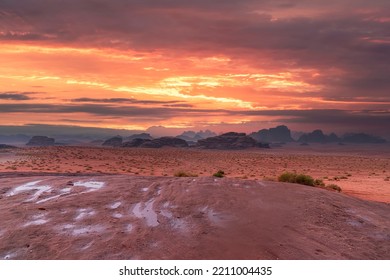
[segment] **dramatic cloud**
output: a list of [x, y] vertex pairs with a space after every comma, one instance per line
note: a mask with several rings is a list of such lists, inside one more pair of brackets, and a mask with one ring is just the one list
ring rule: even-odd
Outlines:
[[185, 104], [176, 104], [181, 102], [179, 101], [167, 101], [147, 100], [139, 100], [131, 98], [107, 98], [103, 99], [89, 98], [82, 97], [82, 98], [73, 99], [70, 101], [75, 102], [82, 102], [89, 103], [87, 102], [96, 103], [122, 103], [141, 104], [145, 104], [143, 105], [152, 104], [166, 104], [172, 106], [184, 107], [187, 105]]
[[0, 92], [0, 100], [29, 100], [30, 98], [29, 96], [23, 93], [5, 92]]
[[[61, 123], [76, 119], [101, 116], [104, 126], [127, 127], [130, 121], [144, 128], [154, 125], [187, 126], [192, 121], [211, 125], [223, 121], [232, 123], [263, 121], [267, 118], [296, 124], [309, 129], [321, 124], [330, 126], [332, 122], [345, 129], [350, 125], [363, 131], [372, 129], [381, 130], [390, 108], [390, 2], [386, 0], [297, 0], [202, 0], [194, 1], [172, 0], [67, 0], [1, 0], [0, 5], [0, 115], [5, 122], [24, 124], [23, 118], [44, 122], [57, 120]], [[36, 86], [44, 86], [45, 93], [38, 94], [32, 99], [23, 92], [33, 91]], [[44, 112], [57, 116], [45, 121]], [[8, 104], [13, 100], [23, 104]], [[72, 118], [63, 114], [76, 114]]]
[[121, 106], [110, 106], [89, 104], [77, 105], [41, 104], [15, 104], [0, 104], [0, 111], [4, 113], [19, 113], [21, 112], [26, 113], [49, 114], [55, 114], [64, 113], [68, 114], [79, 113], [86, 113], [98, 116], [107, 116], [130, 117], [142, 117], [156, 119], [165, 119], [172, 118], [178, 115], [185, 116], [185, 115], [210, 114], [224, 114], [228, 111], [220, 110], [209, 110], [201, 109], [179, 108], [155, 107]]

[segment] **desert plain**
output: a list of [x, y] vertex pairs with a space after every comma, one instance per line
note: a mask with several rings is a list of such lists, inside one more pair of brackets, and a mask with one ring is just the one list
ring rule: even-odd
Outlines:
[[[238, 151], [206, 150], [191, 148], [162, 148], [158, 149], [136, 148], [77, 147], [65, 146], [5, 149], [0, 152], [0, 259], [390, 259], [390, 145], [360, 145], [314, 144], [307, 147], [292, 143], [269, 149], [251, 149]], [[303, 173], [341, 187], [342, 193], [309, 186], [277, 182], [277, 177], [285, 171]], [[220, 169], [226, 173], [224, 179], [211, 176]], [[176, 177], [180, 171], [192, 177]]]

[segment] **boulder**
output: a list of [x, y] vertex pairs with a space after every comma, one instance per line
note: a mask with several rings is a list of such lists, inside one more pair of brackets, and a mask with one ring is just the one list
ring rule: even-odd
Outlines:
[[54, 146], [55, 144], [55, 140], [54, 138], [50, 138], [46, 136], [33, 136], [26, 145], [29, 146]]
[[160, 148], [165, 146], [168, 147], [188, 147], [188, 143], [184, 140], [179, 138], [173, 137], [162, 137], [160, 138], [154, 139], [150, 141], [147, 141], [140, 145], [140, 147], [145, 148]]
[[105, 146], [118, 147], [122, 145], [122, 137], [118, 136], [114, 136], [116, 137], [113, 137], [105, 141], [102, 145]]

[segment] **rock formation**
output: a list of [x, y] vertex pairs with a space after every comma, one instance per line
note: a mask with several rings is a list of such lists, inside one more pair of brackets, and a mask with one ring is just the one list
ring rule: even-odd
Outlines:
[[26, 145], [29, 146], [54, 146], [55, 144], [55, 140], [54, 138], [50, 138], [46, 136], [33, 136]]
[[217, 135], [213, 132], [209, 130], [204, 131], [202, 130], [198, 132], [192, 131], [186, 131], [176, 137], [187, 141], [191, 141], [195, 142], [201, 139], [206, 139], [204, 138], [213, 137]]
[[139, 147], [145, 143], [152, 141], [149, 139], [135, 138], [130, 141], [124, 142], [122, 145], [122, 147]]
[[300, 142], [313, 143], [325, 143], [338, 142], [341, 140], [340, 139], [336, 134], [332, 133], [329, 135], [325, 135], [322, 131], [322, 130], [317, 129], [310, 133], [302, 134], [298, 141]]
[[269, 143], [282, 142], [293, 142], [294, 140], [291, 136], [291, 132], [289, 128], [286, 126], [282, 125], [274, 128], [258, 130], [260, 131], [252, 133], [249, 136], [256, 140], [256, 141]]
[[363, 133], [350, 133], [345, 135], [341, 138], [337, 136], [337, 135], [333, 133], [326, 135], [320, 130], [314, 130], [313, 132], [304, 134], [299, 138], [298, 142], [315, 143], [343, 143], [341, 142], [350, 143], [386, 143], [387, 141], [383, 138]]
[[5, 144], [0, 144], [0, 149], [12, 149], [17, 147]]
[[140, 145], [139, 147], [146, 148], [160, 148], [165, 146], [168, 147], [188, 147], [188, 143], [184, 140], [179, 138], [173, 137], [162, 137], [160, 138], [154, 139], [150, 141], [147, 141]]
[[123, 141], [121, 136], [116, 136], [114, 137], [113, 137], [107, 140], [101, 145], [106, 146], [118, 147], [122, 145], [122, 141]]
[[128, 141], [130, 141], [134, 139], [145, 139], [152, 140], [153, 138], [150, 134], [146, 133], [142, 133], [138, 134], [134, 134], [130, 136], [125, 138]]
[[229, 132], [218, 136], [206, 138], [207, 139], [202, 139], [198, 141], [196, 146], [200, 148], [209, 149], [243, 149], [257, 147], [267, 147], [263, 144], [258, 142], [253, 138], [248, 136], [244, 133]]
[[342, 139], [343, 142], [352, 143], [385, 143], [388, 142], [384, 139], [380, 137], [375, 136], [363, 133], [350, 133], [345, 135], [344, 135]]

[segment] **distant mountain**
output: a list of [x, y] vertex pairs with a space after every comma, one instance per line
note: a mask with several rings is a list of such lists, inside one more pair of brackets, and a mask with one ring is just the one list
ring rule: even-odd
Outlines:
[[269, 146], [258, 142], [253, 138], [248, 136], [244, 133], [229, 132], [221, 135], [198, 140], [196, 147], [206, 149], [221, 149], [234, 150], [250, 148], [258, 147], [265, 148], [269, 148]]
[[183, 148], [188, 147], [188, 143], [184, 140], [176, 137], [160, 137], [162, 138], [157, 138], [149, 141], [145, 140], [147, 141], [144, 140], [144, 143], [141, 144], [140, 147], [145, 148], [152, 148], [171, 147], [176, 147]]
[[123, 141], [122, 137], [118, 135], [119, 136], [117, 136], [110, 138], [103, 142], [102, 146], [106, 146], [117, 147], [121, 146]]
[[17, 134], [13, 135], [0, 135], [0, 143], [1, 143], [14, 144], [12, 143], [19, 144], [25, 143], [32, 137], [27, 135], [21, 134]]
[[266, 129], [259, 130], [258, 132], [254, 132], [248, 135], [257, 141], [262, 142], [270, 143], [281, 142], [294, 142], [294, 140], [291, 136], [291, 132], [286, 125], [282, 125], [274, 128]]
[[342, 139], [343, 142], [352, 143], [385, 143], [388, 142], [384, 139], [380, 137], [375, 136], [363, 133], [347, 133], [349, 134], [345, 134]]
[[145, 139], [152, 140], [153, 138], [150, 134], [146, 133], [142, 133], [138, 134], [134, 134], [130, 136], [125, 138], [126, 141], [130, 141], [134, 139]]
[[143, 145], [144, 143], [152, 141], [149, 139], [136, 138], [134, 139], [133, 139], [129, 141], [123, 142], [122, 147], [126, 147], [128, 148], [135, 147], [139, 147]]
[[33, 136], [26, 144], [26, 146], [54, 146], [55, 144], [55, 140], [54, 138], [50, 138], [46, 136]]
[[128, 135], [145, 132], [138, 130], [112, 129], [106, 128], [73, 126], [63, 125], [55, 125], [33, 124], [26, 124], [28, 125], [16, 126], [10, 126], [0, 125], [0, 143], [26, 143], [32, 136], [39, 135], [45, 135], [56, 139], [56, 141], [61, 142], [74, 140], [86, 143], [98, 139], [106, 139], [114, 135]]
[[298, 141], [305, 143], [333, 143], [337, 142], [342, 143], [342, 142], [349, 143], [386, 143], [387, 141], [383, 138], [363, 133], [349, 133], [340, 138], [334, 133], [328, 134], [330, 135], [325, 135], [321, 130], [317, 129], [310, 133], [306, 133], [301, 136]]
[[17, 147], [9, 145], [4, 144], [0, 144], [0, 149], [13, 149]]
[[317, 130], [312, 131], [314, 132], [304, 134], [299, 137], [298, 142], [311, 143], [325, 143], [336, 142], [340, 142], [341, 140], [336, 134], [332, 133], [328, 135], [325, 135], [322, 130], [317, 129]]
[[209, 130], [204, 131], [202, 130], [198, 132], [192, 131], [186, 131], [176, 137], [185, 140], [195, 142], [201, 139], [205, 139], [205, 138], [217, 136], [215, 135], [217, 134]]

